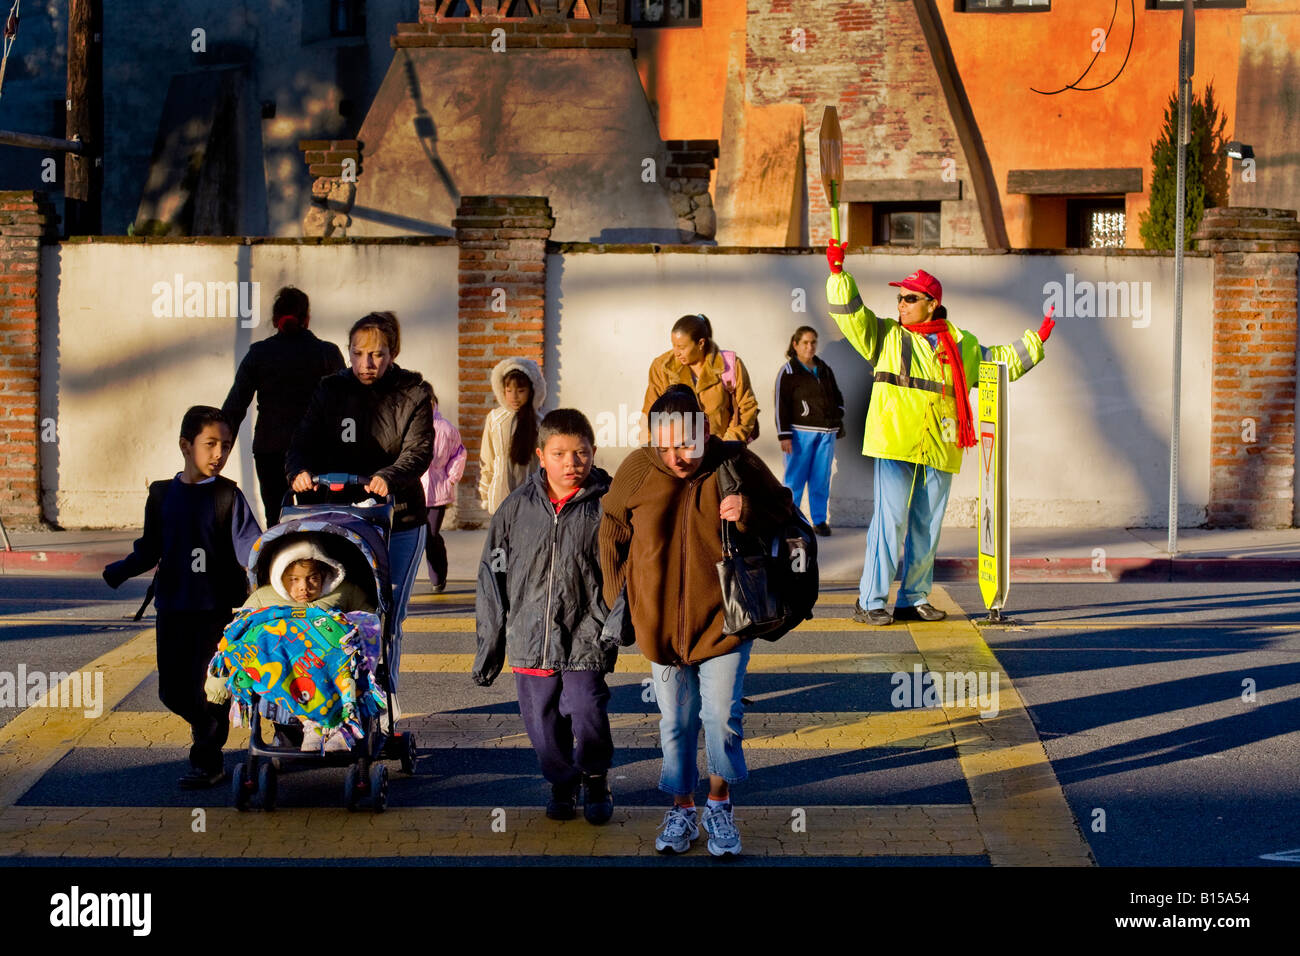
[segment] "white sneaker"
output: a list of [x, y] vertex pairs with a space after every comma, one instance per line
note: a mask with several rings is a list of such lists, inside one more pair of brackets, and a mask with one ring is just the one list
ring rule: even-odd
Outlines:
[[686, 808], [675, 806], [666, 812], [660, 832], [656, 838], [655, 847], [658, 852], [686, 853], [691, 847], [692, 843], [699, 835], [699, 827], [696, 821], [696, 812], [694, 808]]
[[325, 752], [343, 752], [350, 751], [351, 748], [345, 739], [343, 733], [336, 733], [325, 740], [324, 749]]
[[305, 727], [300, 751], [306, 753], [317, 753], [321, 751], [323, 742], [323, 738], [319, 730], [314, 727]]
[[708, 850], [713, 856], [739, 856], [741, 851], [741, 840], [734, 821], [733, 808], [730, 802], [717, 807], [706, 808], [702, 820], [703, 827], [709, 835]]

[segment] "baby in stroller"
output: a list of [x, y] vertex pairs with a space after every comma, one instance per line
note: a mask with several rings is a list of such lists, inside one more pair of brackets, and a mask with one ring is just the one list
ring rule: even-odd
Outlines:
[[[303, 609], [310, 607], [328, 609], [342, 613], [361, 611], [373, 613], [376, 609], [362, 588], [347, 579], [342, 564], [327, 555], [315, 541], [308, 538], [288, 543], [279, 550], [271, 564], [268, 583], [256, 589], [240, 610], [256, 611], [269, 608]], [[263, 699], [259, 704], [262, 716], [274, 722], [278, 746], [286, 746], [296, 735], [301, 724], [302, 739], [300, 749], [303, 753], [345, 751], [351, 748], [348, 741], [341, 733], [325, 737], [316, 723], [287, 711], [273, 702]], [[225, 678], [209, 676], [209, 699], [228, 699]]]

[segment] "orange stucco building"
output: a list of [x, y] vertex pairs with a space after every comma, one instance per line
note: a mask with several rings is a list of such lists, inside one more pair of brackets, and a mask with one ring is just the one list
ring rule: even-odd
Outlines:
[[[824, 106], [837, 105], [845, 138], [846, 218], [851, 245], [882, 243], [881, 213], [913, 206], [940, 221], [941, 245], [1036, 247], [1120, 244], [1140, 248], [1139, 217], [1148, 207], [1152, 148], [1177, 81], [1181, 5], [1154, 0], [1115, 3], [1104, 0], [1060, 0], [999, 11], [974, 9], [982, 0], [701, 0], [699, 25], [635, 29], [638, 71], [664, 140], [718, 139], [722, 156], [715, 188], [726, 190], [727, 162], [799, 163], [806, 196], [803, 239], [820, 244], [830, 232], [818, 168], [817, 135]], [[1248, 63], [1257, 134], [1279, 140], [1294, 129], [1296, 106], [1279, 87], [1288, 82], [1300, 44], [1300, 0], [1212, 0], [1213, 6], [1198, 7], [1194, 87], [1201, 94], [1212, 83], [1229, 139], [1249, 140], [1237, 126], [1240, 64]], [[755, 156], [730, 138], [763, 127], [762, 111], [777, 103], [802, 105], [802, 141]], [[1263, 205], [1250, 197], [1235, 162], [1231, 203]], [[719, 241], [744, 240], [725, 236], [727, 208], [719, 208]], [[1277, 104], [1289, 104], [1290, 117], [1277, 118]], [[1268, 159], [1254, 143], [1262, 176]]]

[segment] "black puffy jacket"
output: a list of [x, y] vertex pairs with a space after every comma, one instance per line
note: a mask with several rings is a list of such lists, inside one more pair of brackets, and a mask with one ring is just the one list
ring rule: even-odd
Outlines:
[[385, 478], [395, 499], [393, 532], [410, 530], [424, 524], [428, 512], [420, 480], [431, 464], [433, 454], [432, 389], [420, 374], [392, 365], [374, 385], [363, 385], [348, 368], [320, 380], [286, 455], [286, 474], [290, 483], [299, 471], [348, 473]]
[[611, 482], [607, 472], [594, 466], [585, 486], [557, 512], [551, 502], [544, 472], [539, 466], [530, 473], [528, 480], [510, 493], [493, 516], [479, 567], [476, 608], [478, 648], [471, 676], [480, 685], [489, 686], [504, 668], [507, 652], [512, 667], [573, 671], [612, 671], [616, 652], [603, 646], [601, 638], [610, 614], [601, 596], [602, 580], [597, 538], [602, 516], [601, 501]]

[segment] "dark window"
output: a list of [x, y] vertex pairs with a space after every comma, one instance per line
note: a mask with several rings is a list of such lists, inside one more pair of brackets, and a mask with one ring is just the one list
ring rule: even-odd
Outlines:
[[365, 0], [331, 0], [330, 21], [330, 32], [332, 36], [356, 36], [365, 34]]
[[693, 26], [697, 27], [702, 25], [702, 0], [628, 0], [628, 10], [627, 21], [634, 27], [644, 28], [653, 27], [678, 27]]
[[940, 204], [936, 202], [926, 203], [873, 203], [873, 221], [872, 238], [875, 245], [926, 247], [936, 247], [940, 245]]
[[[1197, 9], [1206, 8], [1244, 8], [1247, 0], [1194, 0], [1194, 5]], [[1182, 0], [1146, 0], [1147, 9], [1170, 10], [1181, 10], [1183, 5]]]
[[954, 9], [958, 12], [1034, 12], [1050, 10], [1052, 0], [956, 0]]
[[1125, 244], [1126, 224], [1125, 201], [1123, 197], [1068, 198], [1066, 212], [1066, 242], [1068, 248], [1122, 248]]

